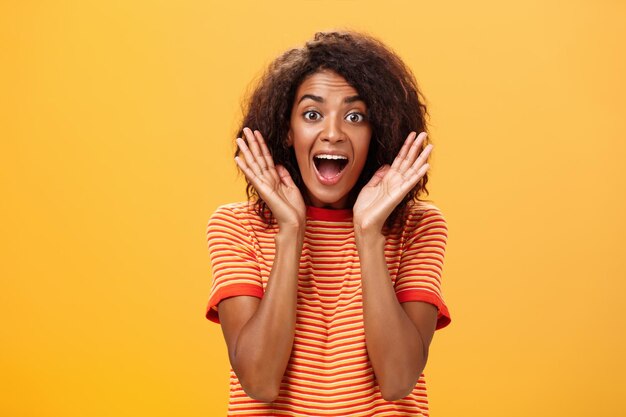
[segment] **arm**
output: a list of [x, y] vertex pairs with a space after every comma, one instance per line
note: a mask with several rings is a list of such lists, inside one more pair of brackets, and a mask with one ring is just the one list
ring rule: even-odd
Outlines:
[[384, 256], [384, 236], [376, 231], [372, 232], [359, 228], [354, 230], [361, 266], [365, 336], [367, 351], [384, 400], [393, 401], [406, 397], [413, 389], [427, 362], [428, 350], [435, 330], [437, 318], [437, 308], [431, 304], [420, 302], [399, 303], [389, 275]]
[[219, 305], [219, 315], [232, 367], [239, 379], [245, 392], [252, 398], [266, 402], [272, 402], [278, 395], [280, 384], [289, 360], [292, 348], [295, 330], [298, 270], [302, 244], [301, 234], [297, 231], [281, 230], [276, 237], [276, 254], [266, 289], [262, 299], [244, 296], [233, 297], [223, 300]]
[[280, 165], [276, 166], [260, 132], [244, 128], [247, 143], [239, 137], [236, 141], [244, 158], [236, 157], [236, 163], [261, 197], [268, 205], [278, 224], [279, 231], [275, 238], [276, 253], [264, 295], [261, 300], [251, 300], [247, 297], [235, 297], [222, 301], [218, 310], [229, 353], [231, 364], [240, 381], [245, 392], [252, 398], [271, 403], [278, 395], [281, 381], [288, 363], [294, 340], [296, 317], [297, 289], [299, 263], [304, 236], [306, 209], [301, 194], [286, 169]]
[[428, 145], [420, 152], [427, 134], [411, 132], [391, 166], [383, 165], [361, 190], [353, 208], [354, 218], [355, 238], [361, 266], [365, 336], [367, 351], [384, 400], [392, 401], [402, 398], [411, 392], [426, 363], [430, 343], [436, 326], [437, 308], [422, 302], [408, 302], [400, 306], [386, 264], [384, 253], [385, 240], [382, 231], [383, 224], [395, 208], [417, 184], [430, 167], [426, 162], [433, 145]]

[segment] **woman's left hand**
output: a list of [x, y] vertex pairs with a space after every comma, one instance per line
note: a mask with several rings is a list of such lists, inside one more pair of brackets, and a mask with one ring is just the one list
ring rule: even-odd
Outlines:
[[361, 190], [353, 207], [353, 221], [356, 229], [380, 232], [385, 222], [394, 209], [427, 172], [429, 165], [426, 161], [434, 145], [430, 144], [418, 155], [419, 150], [427, 135], [424, 131], [418, 135], [412, 131], [408, 136], [403, 146], [391, 165], [384, 165], [376, 172], [368, 183]]

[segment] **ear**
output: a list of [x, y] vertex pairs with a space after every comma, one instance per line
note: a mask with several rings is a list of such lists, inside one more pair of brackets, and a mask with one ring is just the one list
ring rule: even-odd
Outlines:
[[293, 133], [291, 127], [290, 127], [288, 131], [287, 136], [286, 142], [288, 147], [292, 147], [293, 145]]

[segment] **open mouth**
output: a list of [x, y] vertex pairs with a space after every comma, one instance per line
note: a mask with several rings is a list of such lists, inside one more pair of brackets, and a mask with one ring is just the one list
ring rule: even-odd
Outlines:
[[321, 178], [328, 181], [338, 178], [348, 163], [348, 157], [341, 155], [319, 154], [313, 157], [316, 170]]

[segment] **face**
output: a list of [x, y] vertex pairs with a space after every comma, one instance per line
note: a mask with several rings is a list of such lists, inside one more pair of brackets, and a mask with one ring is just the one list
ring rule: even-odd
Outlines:
[[293, 147], [306, 190], [305, 200], [312, 206], [340, 209], [348, 207], [351, 191], [360, 176], [366, 161], [371, 135], [371, 127], [366, 117], [367, 109], [365, 102], [360, 98], [357, 91], [341, 76], [331, 71], [320, 71], [306, 78], [300, 85], [297, 91], [290, 119], [290, 129], [288, 135], [288, 144]]

